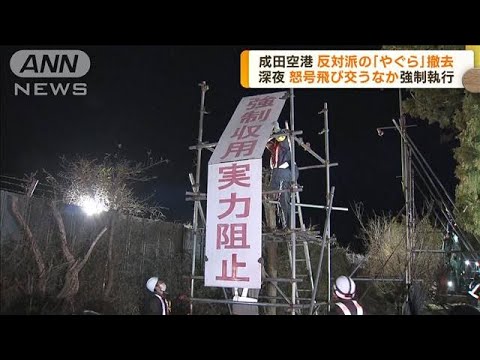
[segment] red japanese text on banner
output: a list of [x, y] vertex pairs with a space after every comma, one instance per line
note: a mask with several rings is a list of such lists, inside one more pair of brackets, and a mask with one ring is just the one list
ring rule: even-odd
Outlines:
[[274, 124], [277, 120], [283, 108], [286, 99], [285, 92], [273, 93], [247, 97], [242, 98], [225, 130], [222, 135], [208, 164], [213, 164], [244, 160], [248, 159], [261, 158], [264, 151], [266, 142], [271, 134]]
[[208, 191], [205, 253], [206, 257], [205, 270], [205, 286], [253, 288], [259, 289], [261, 285], [261, 265], [259, 261], [261, 257], [262, 226], [261, 221], [262, 204], [261, 200], [262, 182], [262, 159], [257, 159], [209, 165], [208, 174]]

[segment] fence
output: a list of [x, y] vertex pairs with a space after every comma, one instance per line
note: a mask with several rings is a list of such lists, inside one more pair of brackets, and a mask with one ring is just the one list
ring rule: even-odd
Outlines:
[[[2, 313], [41, 313], [38, 302], [44, 304], [46, 298], [55, 299], [63, 284], [68, 264], [63, 256], [59, 231], [47, 198], [37, 197], [29, 198], [23, 195], [2, 190], [1, 195], [0, 220], [0, 241], [1, 287], [0, 301]], [[191, 230], [183, 224], [149, 220], [128, 216], [120, 216], [114, 228], [113, 247], [114, 280], [109, 305], [114, 313], [123, 314], [140, 314], [145, 288], [145, 282], [151, 276], [158, 276], [166, 280], [171, 295], [185, 293], [189, 283], [184, 277], [187, 271], [184, 267], [190, 255], [188, 250]], [[91, 256], [79, 276], [79, 289], [75, 299], [74, 309], [99, 306], [93, 304], [101, 302], [107, 279], [107, 254], [110, 231], [109, 228], [94, 248]], [[69, 249], [76, 259], [82, 259], [100, 230], [109, 225], [110, 214], [106, 213], [96, 216], [87, 216], [79, 207], [71, 205], [58, 206], [64, 222]], [[39, 272], [38, 259], [34, 255], [32, 242], [28, 235], [30, 230], [44, 264], [47, 282], [45, 295], [39, 296], [38, 285]], [[13, 199], [18, 201], [18, 212], [29, 228], [24, 227], [12, 209]]]

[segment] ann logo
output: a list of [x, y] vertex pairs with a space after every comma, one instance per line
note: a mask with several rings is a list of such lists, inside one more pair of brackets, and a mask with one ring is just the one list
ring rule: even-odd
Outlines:
[[20, 74], [24, 74], [26, 70], [27, 71], [33, 71], [33, 73], [45, 73], [47, 68], [50, 73], [54, 73], [69, 74], [75, 73], [77, 67], [79, 55], [75, 54], [71, 60], [67, 54], [57, 54], [53, 55], [53, 60], [50, 54], [43, 54], [40, 58], [38, 62], [36, 54], [29, 54], [25, 62], [20, 70]]
[[13, 91], [15, 96], [83, 96], [87, 95], [87, 84], [84, 82], [78, 82], [64, 79], [69, 78], [79, 78], [84, 76], [90, 70], [90, 58], [86, 53], [80, 50], [20, 50], [13, 54], [10, 60], [10, 67], [12, 71], [17, 77], [24, 78], [37, 78], [37, 80], [23, 80], [14, 83]]
[[21, 50], [13, 54], [10, 60], [10, 66], [13, 73], [17, 76], [23, 78], [79, 78], [83, 76], [89, 71], [90, 65], [90, 60], [87, 54], [80, 50]]

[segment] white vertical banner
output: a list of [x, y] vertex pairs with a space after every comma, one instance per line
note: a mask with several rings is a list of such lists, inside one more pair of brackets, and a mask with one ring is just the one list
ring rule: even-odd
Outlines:
[[261, 265], [259, 261], [262, 255], [262, 159], [247, 160], [208, 165], [208, 184], [205, 262], [205, 286], [250, 288], [261, 289]]
[[242, 98], [223, 133], [208, 164], [214, 164], [224, 162], [237, 161], [262, 157], [265, 147], [274, 125], [280, 115], [286, 100], [286, 94], [283, 90], [282, 92], [273, 93], [247, 97]]

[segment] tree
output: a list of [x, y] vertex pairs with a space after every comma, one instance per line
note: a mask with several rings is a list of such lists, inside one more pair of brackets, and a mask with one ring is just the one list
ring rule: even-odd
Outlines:
[[[60, 235], [61, 241], [62, 253], [68, 264], [64, 285], [58, 297], [71, 302], [79, 288], [78, 276], [87, 261], [95, 246], [104, 233], [109, 230], [107, 254], [107, 267], [106, 283], [103, 294], [105, 301], [109, 301], [114, 281], [114, 239], [116, 223], [119, 215], [121, 214], [153, 219], [164, 219], [160, 207], [149, 205], [148, 199], [140, 199], [135, 195], [134, 184], [140, 182], [148, 182], [156, 177], [147, 175], [149, 170], [167, 160], [162, 159], [154, 161], [150, 158], [147, 163], [129, 161], [118, 154], [107, 154], [101, 161], [79, 157], [72, 161], [62, 156], [60, 166], [62, 170], [55, 176], [47, 173], [47, 182], [53, 187], [54, 195], [51, 206]], [[109, 215], [109, 223], [95, 238], [83, 259], [77, 259], [70, 249], [62, 216], [57, 207], [60, 202], [82, 206], [88, 212], [93, 213], [103, 211], [107, 211]]]
[[[373, 278], [403, 279], [407, 263], [407, 250], [405, 246], [406, 241], [405, 220], [404, 216], [396, 217], [375, 214], [365, 222], [362, 218], [361, 206], [357, 204], [355, 212], [361, 226], [359, 237], [364, 243], [367, 250], [365, 263], [363, 269], [366, 275]], [[442, 232], [431, 225], [429, 212], [425, 212], [416, 222], [415, 230], [412, 235], [412, 246], [414, 250], [412, 262], [412, 279], [414, 284], [421, 284], [417, 288], [417, 295], [429, 293], [435, 287], [438, 275], [443, 259], [441, 254], [429, 251], [438, 249], [442, 246], [443, 236]], [[382, 293], [387, 301], [400, 303], [403, 299], [402, 294], [404, 288], [396, 283], [378, 281], [373, 284]], [[417, 296], [419, 303], [415, 305], [418, 312], [423, 305], [422, 296]]]
[[[457, 162], [455, 173], [458, 183], [455, 194], [456, 198], [457, 218], [464, 229], [480, 237], [480, 94], [469, 93], [462, 89], [411, 89], [409, 98], [403, 101], [403, 106], [406, 113], [413, 117], [426, 120], [430, 123], [438, 123], [441, 128], [451, 132], [459, 142], [459, 146], [454, 151], [454, 157]], [[444, 45], [431, 45], [417, 46], [385, 46], [384, 49], [391, 50], [400, 50], [404, 49], [417, 50], [464, 50], [466, 46]]]
[[466, 230], [480, 237], [480, 94], [465, 94], [462, 104], [462, 112], [456, 118], [455, 124], [459, 132], [457, 137], [460, 142], [460, 146], [454, 150], [454, 154], [458, 165], [455, 172], [459, 182], [456, 189], [456, 204], [460, 221]]

